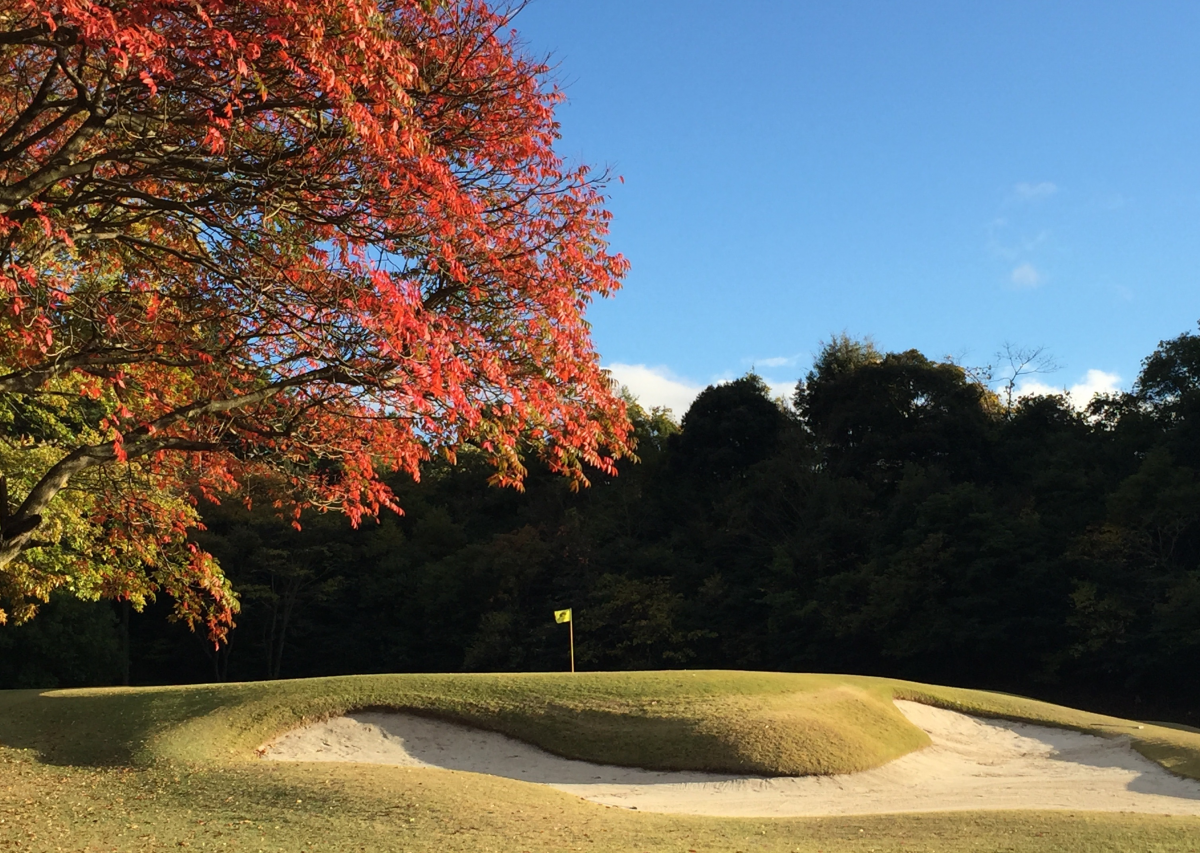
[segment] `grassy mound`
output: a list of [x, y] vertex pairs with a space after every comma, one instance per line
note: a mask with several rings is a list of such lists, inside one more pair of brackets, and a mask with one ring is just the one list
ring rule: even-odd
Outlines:
[[734, 819], [655, 815], [601, 807], [541, 786], [471, 774], [380, 766], [286, 764], [253, 761], [257, 746], [298, 725], [361, 708], [400, 708], [500, 731], [565, 756], [618, 764], [776, 774], [849, 772], [876, 766], [926, 744], [926, 736], [894, 709], [893, 696], [970, 712], [1106, 734], [1128, 734], [1140, 751], [1181, 774], [1200, 778], [1200, 732], [1110, 718], [1005, 695], [862, 677], [738, 672], [362, 676], [260, 683], [153, 688], [0, 692], [0, 846], [40, 849], [176, 850], [184, 846], [233, 850], [283, 849], [448, 851], [669, 850], [788, 851], [918, 849], [933, 851], [1034, 850], [1196, 850], [1200, 819], [1127, 815], [1011, 812], [807, 819]]
[[1182, 775], [1200, 779], [1200, 734], [1182, 729], [1130, 722], [1013, 696], [865, 677], [777, 673], [686, 672], [466, 675], [381, 675], [178, 687], [0, 692], [0, 744], [33, 750], [43, 762], [62, 765], [151, 765], [162, 761], [196, 763], [252, 759], [258, 746], [300, 724], [370, 707], [402, 709], [499, 731], [569, 758], [654, 769], [702, 770], [775, 775], [837, 774], [873, 768], [927, 744], [928, 737], [899, 714], [891, 699], [905, 698], [975, 714], [1053, 725], [1104, 735], [1126, 734], [1143, 754]]
[[0, 699], [0, 742], [37, 751], [42, 760], [54, 764], [149, 765], [160, 761], [197, 762], [250, 759], [262, 743], [301, 724], [363, 708], [403, 709], [499, 731], [566, 757], [649, 768], [725, 771], [783, 775], [840, 773], [875, 767], [928, 743], [927, 737], [895, 710], [886, 684], [824, 676], [729, 672], [483, 675], [386, 675], [184, 687], [20, 692]]

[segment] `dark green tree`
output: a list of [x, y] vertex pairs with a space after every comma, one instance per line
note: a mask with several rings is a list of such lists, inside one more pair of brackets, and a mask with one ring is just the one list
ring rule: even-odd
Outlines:
[[[989, 435], [999, 414], [994, 395], [955, 364], [933, 362], [915, 350], [879, 356], [864, 343], [856, 350], [840, 339], [827, 346], [804, 381], [798, 385], [794, 400], [797, 412], [835, 474], [855, 475], [883, 485], [895, 480], [906, 464], [936, 465], [961, 478], [980, 476], [988, 464]], [[842, 352], [850, 348], [856, 359], [848, 360]]]

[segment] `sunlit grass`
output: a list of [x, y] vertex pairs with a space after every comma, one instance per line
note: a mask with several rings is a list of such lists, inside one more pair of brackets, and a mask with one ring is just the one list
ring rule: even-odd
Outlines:
[[1200, 851], [1200, 820], [1139, 815], [1011, 812], [811, 819], [735, 819], [656, 815], [599, 806], [544, 787], [472, 774], [381, 766], [258, 762], [254, 750], [264, 742], [296, 725], [355, 709], [397, 707], [480, 725], [530, 741], [563, 755], [613, 763], [765, 773], [844, 772], [878, 765], [928, 742], [891, 704], [893, 695], [979, 713], [1098, 732], [1129, 734], [1142, 752], [1183, 774], [1200, 778], [1200, 733], [1110, 718], [1005, 695], [859, 677], [732, 672], [364, 676], [261, 683], [158, 688], [0, 692], [0, 846], [39, 850], [178, 850], [184, 846], [232, 850], [591, 851], [1046, 850], [1125, 850]]

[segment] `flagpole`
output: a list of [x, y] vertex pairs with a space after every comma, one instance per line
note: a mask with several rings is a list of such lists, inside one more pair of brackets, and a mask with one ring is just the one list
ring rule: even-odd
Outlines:
[[566, 608], [566, 609], [554, 611], [554, 617], [556, 622], [560, 624], [564, 622], [568, 623], [569, 631], [570, 669], [571, 673], [575, 673], [573, 625], [574, 624], [572, 608]]

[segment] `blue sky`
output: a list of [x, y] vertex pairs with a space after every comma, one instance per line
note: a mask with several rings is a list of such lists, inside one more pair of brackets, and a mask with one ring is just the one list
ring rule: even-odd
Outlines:
[[564, 158], [608, 168], [625, 179], [609, 187], [613, 246], [633, 263], [622, 292], [588, 312], [602, 360], [647, 403], [672, 405], [679, 416], [695, 390], [754, 368], [782, 392], [806, 371], [820, 341], [840, 332], [873, 337], [882, 350], [918, 349], [933, 358], [953, 357], [971, 366], [990, 363], [1004, 344], [1047, 347], [1062, 367], [1040, 380], [1053, 388], [1127, 387], [1156, 343], [1197, 326], [1200, 302], [1200, 2], [801, 2], [797, 0], [534, 0], [513, 22], [530, 53], [551, 55], [569, 102], [559, 108]]

